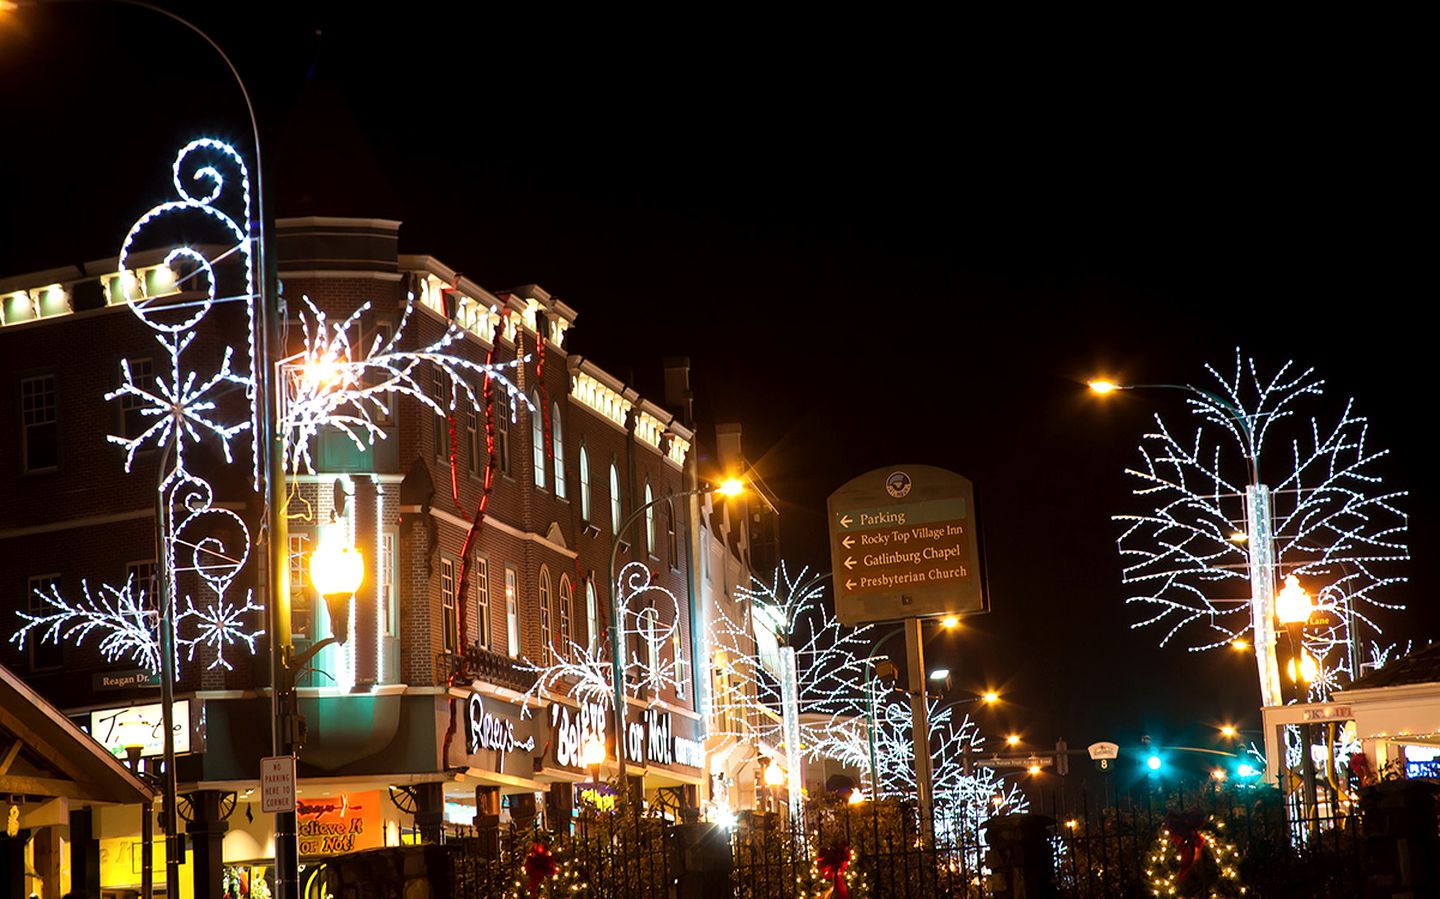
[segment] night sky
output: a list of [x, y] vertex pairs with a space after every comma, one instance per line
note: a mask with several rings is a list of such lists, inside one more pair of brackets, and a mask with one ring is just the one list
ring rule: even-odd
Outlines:
[[[1425, 443], [1434, 383], [1429, 271], [1434, 150], [1417, 54], [1355, 22], [1246, 24], [1242, 36], [1216, 23], [1028, 23], [1024, 30], [920, 18], [754, 17], [726, 8], [709, 19], [618, 13], [582, 20], [559, 8], [528, 22], [413, 4], [397, 10], [265, 4], [185, 10], [232, 55], [257, 103], [275, 213], [402, 218], [402, 251], [430, 253], [494, 290], [536, 281], [580, 311], [570, 346], [659, 399], [662, 356], [689, 355], [700, 423], [741, 421], [749, 454], [782, 504], [783, 555], [827, 567], [824, 498], [856, 473], [901, 462], [935, 464], [972, 478], [978, 492], [994, 612], [935, 644], [962, 689], [1002, 688], [1008, 703], [980, 719], [990, 734], [1019, 730], [1035, 743], [1202, 739], [1221, 720], [1258, 726], [1256, 677], [1250, 656], [1156, 648], [1159, 632], [1130, 632], [1111, 514], [1140, 509], [1122, 475], [1153, 412], [1183, 423], [1182, 395], [1155, 391], [1094, 400], [1083, 383], [1097, 372], [1132, 382], [1201, 382], [1206, 360], [1228, 369], [1238, 345], [1269, 370], [1290, 359], [1319, 368], [1329, 389], [1312, 410], [1327, 422], [1352, 394], [1371, 421], [1370, 442], [1393, 449], [1381, 472], [1409, 492], [1411, 579], [1398, 596], [1413, 607], [1396, 634], [1425, 642], [1437, 635], [1436, 476]], [[197, 134], [227, 138], [249, 154], [250, 131], [232, 80], [199, 39], [146, 10], [84, 3], [0, 14], [0, 274], [13, 274], [113, 255], [132, 220], [167, 195], [173, 151]]]

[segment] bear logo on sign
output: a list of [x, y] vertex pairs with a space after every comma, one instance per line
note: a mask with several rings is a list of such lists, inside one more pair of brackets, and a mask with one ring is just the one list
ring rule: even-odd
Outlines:
[[905, 497], [910, 491], [912, 487], [912, 479], [902, 471], [895, 471], [887, 477], [885, 485], [889, 495], [897, 499]]

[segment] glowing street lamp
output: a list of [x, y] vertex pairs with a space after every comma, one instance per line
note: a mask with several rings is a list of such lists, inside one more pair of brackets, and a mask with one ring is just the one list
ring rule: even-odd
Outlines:
[[606, 750], [604, 744], [593, 734], [582, 744], [581, 759], [583, 765], [590, 770], [592, 783], [599, 785], [599, 769], [606, 757]]
[[1286, 577], [1284, 586], [1276, 596], [1275, 607], [1276, 617], [1282, 625], [1302, 625], [1308, 621], [1314, 609], [1312, 598], [1299, 584], [1297, 577], [1293, 574]]
[[1021, 741], [1020, 735], [1016, 734], [1011, 734], [1006, 737], [1006, 744], [1011, 747], [1015, 747], [1019, 745]]
[[1120, 385], [1110, 380], [1101, 378], [1090, 380], [1087, 384], [1088, 388], [1093, 392], [1099, 395], [1107, 395], [1117, 390], [1121, 389]]
[[348, 640], [349, 632], [348, 604], [364, 580], [364, 560], [362, 554], [346, 539], [344, 526], [338, 522], [332, 522], [321, 529], [320, 544], [311, 556], [310, 571], [312, 583], [325, 600], [330, 614], [332, 632], [336, 641], [343, 643]]
[[1220, 730], [1221, 735], [1229, 739], [1235, 738], [1238, 732], [1237, 729], [1234, 725], [1226, 724], [1221, 727]]
[[982, 694], [981, 698], [984, 703], [989, 704], [996, 704], [1000, 699], [1000, 695], [997, 691], [990, 690]]

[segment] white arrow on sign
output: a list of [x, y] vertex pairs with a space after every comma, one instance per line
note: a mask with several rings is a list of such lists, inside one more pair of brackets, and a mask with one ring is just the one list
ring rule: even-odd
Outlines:
[[847, 557], [844, 563], [847, 569], [853, 570], [856, 564], [855, 560], [851, 557]]
[[842, 539], [842, 546], [847, 549], [852, 548], [854, 544], [854, 539], [848, 536]]
[[842, 527], [847, 528], [851, 525], [852, 521], [851, 517], [847, 514], [842, 516], [839, 521]]
[[852, 580], [846, 580], [846, 585], [847, 589], [852, 590], [855, 588], [855, 582]]

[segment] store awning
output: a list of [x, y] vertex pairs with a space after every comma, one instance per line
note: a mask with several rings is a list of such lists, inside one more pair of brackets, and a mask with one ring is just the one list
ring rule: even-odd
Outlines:
[[0, 664], [0, 793], [40, 800], [61, 798], [81, 803], [133, 804], [152, 800], [156, 794], [104, 748], [5, 667]]

